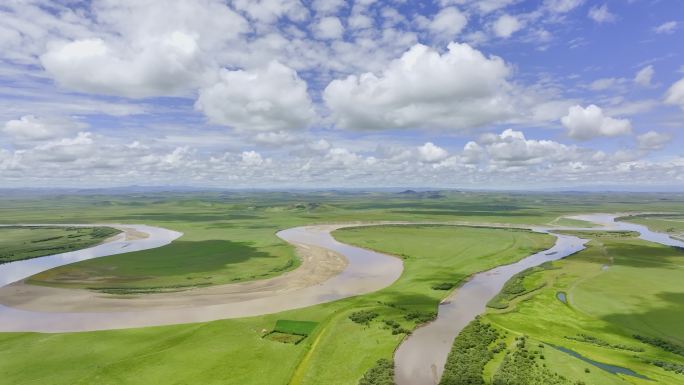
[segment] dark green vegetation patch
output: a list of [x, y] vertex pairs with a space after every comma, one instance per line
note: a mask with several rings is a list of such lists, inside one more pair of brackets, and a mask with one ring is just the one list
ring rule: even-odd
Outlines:
[[450, 290], [456, 286], [456, 283], [444, 282], [443, 283], [439, 283], [432, 286], [431, 288], [434, 290]]
[[493, 358], [493, 353], [488, 346], [500, 338], [499, 332], [489, 324], [483, 323], [477, 318], [464, 328], [455, 340], [451, 351], [448, 355], [440, 385], [473, 385], [484, 384], [483, 375], [484, 366]]
[[496, 309], [505, 309], [509, 307], [510, 302], [516, 298], [523, 296], [538, 290], [545, 286], [545, 282], [535, 282], [527, 278], [537, 272], [554, 268], [551, 262], [547, 262], [542, 265], [525, 270], [515, 275], [509, 280], [505, 284], [501, 291], [491, 300], [487, 304], [488, 307]]
[[306, 336], [310, 335], [314, 330], [318, 324], [317, 322], [307, 321], [281, 320], [277, 320], [274, 330], [276, 332], [292, 334]]
[[377, 317], [378, 317], [378, 313], [373, 311], [363, 310], [362, 311], [354, 312], [350, 314], [349, 319], [356, 323], [368, 325], [370, 321], [371, 321]]
[[0, 264], [10, 262], [69, 252], [93, 246], [121, 232], [117, 229], [106, 227], [69, 227], [47, 226], [9, 226], [0, 228]]
[[379, 359], [377, 363], [366, 372], [359, 382], [359, 385], [394, 385], [394, 367], [393, 362], [387, 359]]
[[298, 344], [302, 341], [314, 331], [318, 324], [317, 322], [307, 321], [285, 320], [280, 319], [276, 321], [274, 329], [270, 332], [264, 335], [264, 338], [270, 340], [285, 343]]

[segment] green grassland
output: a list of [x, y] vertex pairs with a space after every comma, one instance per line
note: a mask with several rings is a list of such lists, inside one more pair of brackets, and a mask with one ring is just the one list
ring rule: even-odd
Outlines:
[[[476, 272], [524, 257], [532, 251], [548, 245], [549, 236], [502, 229], [434, 226], [386, 227], [342, 230], [335, 234], [338, 238], [367, 247], [406, 256], [403, 276], [391, 286], [375, 293], [311, 307], [258, 317], [193, 324], [97, 332], [53, 334], [0, 332], [0, 384], [48, 383], [53, 384], [294, 384], [354, 384], [381, 359], [389, 359], [407, 331], [433, 316], [439, 301], [449, 293], [445, 288]], [[453, 191], [436, 193], [334, 192], [289, 193], [230, 192], [39, 196], [5, 194], [0, 197], [0, 223], [145, 223], [184, 232], [183, 238], [156, 250], [112, 256], [70, 266], [71, 273], [82, 272], [70, 284], [81, 285], [84, 277], [103, 278], [105, 268], [116, 269], [122, 280], [98, 289], [147, 290], [172, 286], [214, 284], [264, 278], [292, 268], [293, 249], [275, 236], [277, 230], [305, 224], [385, 220], [528, 224], [547, 224], [566, 214], [593, 212], [655, 211], [681, 211], [684, 196], [657, 194], [575, 194], [487, 193]], [[280, 343], [262, 337], [280, 320], [318, 322], [313, 332], [299, 344]], [[572, 364], [576, 359], [558, 351], [547, 357], [568, 373], [584, 372], [584, 366]], [[531, 293], [532, 299], [551, 297], [550, 306], [563, 305], [554, 298], [556, 282], [551, 277], [544, 287]], [[586, 355], [602, 348], [571, 341], [566, 345]], [[378, 314], [367, 322], [357, 323], [352, 315], [362, 311]], [[524, 295], [510, 300], [511, 308], [517, 309], [532, 302]], [[628, 333], [609, 337], [611, 343], [633, 343]], [[647, 363], [641, 367], [627, 363], [634, 371], [661, 370]], [[568, 335], [573, 336], [585, 329], [582, 323], [573, 328], [570, 317]], [[598, 329], [611, 323], [584, 315], [581, 322], [601, 322]], [[645, 345], [645, 354], [657, 356], [658, 349]], [[388, 365], [379, 365], [374, 372], [386, 375]], [[564, 286], [574, 302], [575, 292]], [[507, 337], [513, 345], [514, 330]], [[591, 370], [591, 376], [599, 376], [598, 370]], [[527, 321], [527, 328], [539, 324]], [[672, 353], [663, 353], [670, 362]], [[558, 274], [559, 269], [543, 273]]]
[[317, 322], [305, 321], [282, 320], [278, 320], [274, 328], [274, 331], [282, 333], [292, 334], [299, 335], [307, 336], [311, 334], [315, 329], [318, 324]]
[[[385, 226], [338, 231], [346, 241], [372, 239], [381, 242], [374, 245], [390, 248], [397, 239], [413, 238], [393, 251], [406, 253], [413, 256], [404, 260], [405, 270], [401, 278], [391, 286], [376, 293], [312, 307], [259, 317], [196, 324], [101, 332], [47, 335], [34, 333], [0, 333], [4, 356], [0, 363], [0, 371], [8, 384], [24, 383], [29, 380], [46, 381], [55, 384], [121, 383], [132, 384], [166, 383], [173, 384], [194, 383], [211, 384], [226, 383], [257, 384], [355, 384], [379, 358], [389, 358], [407, 331], [433, 316], [439, 302], [448, 292], [431, 288], [432, 284], [444, 281], [457, 282], [472, 273], [516, 260], [539, 248], [547, 247], [552, 241], [551, 236], [510, 230], [444, 226]], [[317, 322], [318, 326], [309, 337], [299, 344], [287, 344], [262, 338], [263, 330], [271, 330], [276, 322], [282, 319]], [[356, 323], [350, 317], [353, 313], [366, 310], [378, 315], [368, 323]], [[35, 355], [45, 351], [59, 351], [58, 355], [43, 357], [47, 362], [35, 370], [25, 370], [35, 366]], [[430, 250], [436, 239], [440, 239], [441, 250]], [[270, 370], [262, 370], [265, 364]]]
[[[679, 347], [684, 351], [684, 329], [680, 326], [684, 315], [684, 288], [681, 284], [684, 280], [684, 251], [640, 240], [625, 233], [584, 232], [580, 234], [591, 239], [587, 249], [564, 260], [553, 263], [554, 269], [536, 269], [524, 276], [530, 286], [546, 283], [542, 288], [513, 300], [513, 306], [503, 310], [491, 310], [481, 319], [512, 336], [527, 336], [532, 347], [544, 346], [544, 360], [536, 359], [552, 372], [574, 381], [582, 381], [587, 384], [647, 384], [655, 382], [630, 376], [613, 374], [550, 347], [554, 345], [567, 348], [597, 362], [623, 367], [650, 378], [659, 384], [681, 384], [684, 380], [684, 375], [661, 369], [654, 362], [667, 363], [684, 368], [684, 357], [657, 346], [665, 345], [675, 350]], [[494, 356], [484, 369], [484, 377], [487, 383], [497, 383], [496, 372], [504, 360], [504, 352]], [[557, 292], [567, 292], [568, 304], [563, 304], [556, 296]], [[656, 343], [643, 343], [635, 335], [646, 337]]]
[[104, 227], [48, 227], [34, 226], [28, 227], [11, 226], [7, 227], [0, 227], [0, 264], [15, 261], [72, 251], [96, 245], [106, 239], [119, 233], [120, 231], [112, 228]]
[[673, 237], [684, 241], [684, 215], [668, 214], [639, 214], [641, 215], [625, 216], [618, 219], [647, 226], [650, 230], [666, 233]]

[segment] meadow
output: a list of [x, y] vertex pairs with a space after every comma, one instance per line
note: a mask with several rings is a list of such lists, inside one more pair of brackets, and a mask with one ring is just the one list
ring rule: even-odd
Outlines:
[[[672, 347], [684, 346], [684, 331], [681, 327], [681, 321], [684, 317], [684, 295], [681, 284], [684, 274], [681, 268], [684, 258], [684, 251], [640, 240], [631, 233], [592, 232], [575, 233], [591, 240], [587, 249], [560, 261], [553, 262], [547, 268], [528, 271], [523, 280], [530, 288], [543, 283], [542, 287], [512, 300], [511, 306], [499, 310], [491, 308], [481, 321], [509, 334], [506, 345], [512, 356], [518, 342], [515, 338], [526, 338], [531, 349], [528, 354], [544, 365], [545, 369], [566, 379], [592, 384], [646, 384], [655, 382], [661, 384], [681, 384], [684, 375], [662, 369], [663, 362], [682, 369], [684, 357], [656, 345], [660, 344]], [[484, 383], [496, 383], [507, 353], [503, 351], [494, 355], [484, 368]], [[558, 349], [568, 349], [589, 360], [634, 372], [632, 375], [611, 373]], [[558, 298], [559, 291], [566, 294], [567, 304]], [[527, 378], [528, 383], [536, 383], [533, 378]], [[513, 381], [505, 383], [525, 383]]]
[[[94, 332], [54, 334], [26, 333], [0, 333], [0, 384], [48, 383], [55, 384], [210, 384], [229, 383], [252, 384], [356, 384], [367, 372], [387, 373], [386, 366], [376, 364], [381, 359], [388, 360], [407, 332], [434, 316], [439, 301], [470, 274], [519, 259], [551, 244], [551, 236], [504, 229], [425, 225], [421, 226], [384, 226], [343, 229], [333, 234], [342, 241], [395, 254], [404, 261], [404, 273], [393, 285], [374, 293], [302, 309], [257, 317], [193, 324]], [[684, 196], [652, 194], [554, 194], [451, 192], [428, 193], [344, 192], [273, 193], [265, 192], [209, 192], [124, 195], [4, 196], [0, 200], [0, 223], [142, 223], [184, 232], [182, 238], [163, 248], [78, 263], [67, 267], [90, 277], [103, 277], [105, 268], [114, 269], [123, 277], [114, 286], [128, 288], [194, 283], [215, 284], [265, 278], [296, 267], [293, 249], [275, 236], [277, 230], [305, 224], [387, 220], [522, 224], [549, 224], [566, 213], [681, 210]], [[316, 322], [309, 335], [298, 344], [284, 343], [263, 338], [264, 333], [276, 329], [279, 320]], [[529, 301], [524, 295], [510, 301], [517, 310], [507, 313], [485, 315], [486, 321], [508, 332], [511, 344], [516, 333], [526, 333], [537, 339], [530, 330], [519, 330], [498, 320], [521, 313]], [[575, 364], [572, 356], [546, 348], [548, 362], [568, 362], [565, 375], [584, 373], [584, 364]], [[653, 371], [664, 371], [648, 363], [621, 362], [626, 357], [610, 360], [655, 377]], [[550, 295], [552, 307], [562, 303], [556, 299], [552, 281], [531, 296], [535, 300]], [[513, 319], [529, 328], [544, 324], [551, 312], [538, 310], [541, 322]], [[649, 345], [644, 348], [650, 357], [673, 358]], [[33, 279], [50, 285], [48, 278], [60, 275], [60, 268]], [[565, 345], [588, 355], [599, 347], [582, 349], [577, 341]], [[582, 297], [568, 287], [561, 288], [571, 294], [571, 303]], [[633, 343], [623, 334], [611, 343]], [[591, 370], [592, 379], [603, 379], [599, 369]], [[567, 335], [582, 333], [582, 323]], [[606, 315], [591, 315], [589, 324]], [[484, 370], [493, 373], [496, 368], [490, 363]], [[375, 316], [357, 318], [359, 312]], [[78, 286], [78, 279], [64, 284]], [[41, 365], [35, 365], [35, 357], [41, 357]]]
[[4, 263], [72, 251], [93, 246], [121, 232], [113, 228], [103, 227], [13, 227], [9, 226], [0, 228], [0, 263]]
[[622, 220], [647, 226], [652, 230], [669, 234], [672, 237], [682, 240], [684, 240], [684, 215], [671, 213], [672, 214], [662, 214], [658, 215], [648, 214], [643, 214], [621, 217], [620, 220]]

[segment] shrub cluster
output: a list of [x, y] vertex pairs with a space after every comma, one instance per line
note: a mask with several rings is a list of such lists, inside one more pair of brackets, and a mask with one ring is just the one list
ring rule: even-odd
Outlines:
[[368, 370], [360, 380], [358, 384], [361, 385], [394, 385], [394, 367], [393, 362], [387, 359], [381, 359], [376, 362], [376, 364]]
[[425, 312], [413, 311], [408, 313], [403, 317], [408, 321], [413, 321], [419, 324], [426, 323], [434, 320], [437, 316], [437, 312]]
[[409, 334], [412, 332], [411, 331], [402, 327], [397, 321], [391, 320], [383, 320], [384, 323], [392, 329], [392, 334], [395, 335], [403, 333], [405, 334]]
[[434, 290], [448, 290], [452, 289], [455, 285], [454, 283], [446, 282], [441, 282], [443, 283], [436, 284], [430, 287]]
[[349, 319], [356, 323], [368, 325], [370, 321], [377, 317], [378, 313], [373, 311], [361, 310], [363, 311], [358, 311], [351, 314], [350, 313]]
[[608, 342], [587, 334], [580, 333], [576, 336], [565, 336], [566, 339], [593, 344], [599, 346], [616, 349], [637, 352], [642, 352], [645, 350], [643, 348], [621, 344], [612, 344]]
[[498, 339], [498, 333], [490, 324], [482, 323], [478, 317], [462, 330], [455, 340], [451, 351], [447, 359], [440, 385], [475, 385], [484, 384], [483, 377], [483, 372], [484, 366], [492, 359], [493, 353], [487, 348], [490, 344]]
[[[532, 350], [527, 344], [525, 337], [517, 337], [515, 350], [507, 352], [505, 357], [494, 376], [492, 384], [495, 385], [567, 385], [571, 384], [570, 380], [548, 369], [545, 364], [541, 365], [537, 362], [537, 359], [543, 360], [544, 356], [541, 350]], [[580, 384], [583, 382], [579, 381], [575, 384]], [[539, 348], [544, 347], [540, 343]]]
[[670, 362], [657, 360], [650, 360], [646, 361], [653, 365], [660, 367], [665, 370], [674, 372], [678, 374], [684, 374], [684, 365], [677, 363]]
[[665, 340], [660, 338], [654, 337], [650, 337], [638, 335], [634, 335], [633, 337], [638, 340], [645, 343], [659, 348], [672, 353], [684, 356], [684, 346], [679, 345]]

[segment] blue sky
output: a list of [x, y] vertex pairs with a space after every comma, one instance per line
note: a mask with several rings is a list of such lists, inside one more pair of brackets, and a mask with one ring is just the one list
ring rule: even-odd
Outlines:
[[627, 189], [654, 189], [684, 186], [684, 161], [682, 131], [684, 124], [684, 4], [676, 0], [541, 0], [440, 0], [432, 2], [356, 0], [275, 0], [63, 1], [19, 0], [0, 5], [0, 181], [3, 186], [24, 187], [146, 185], [189, 185], [233, 188], [252, 187], [439, 187], [505, 189], [621, 186]]

